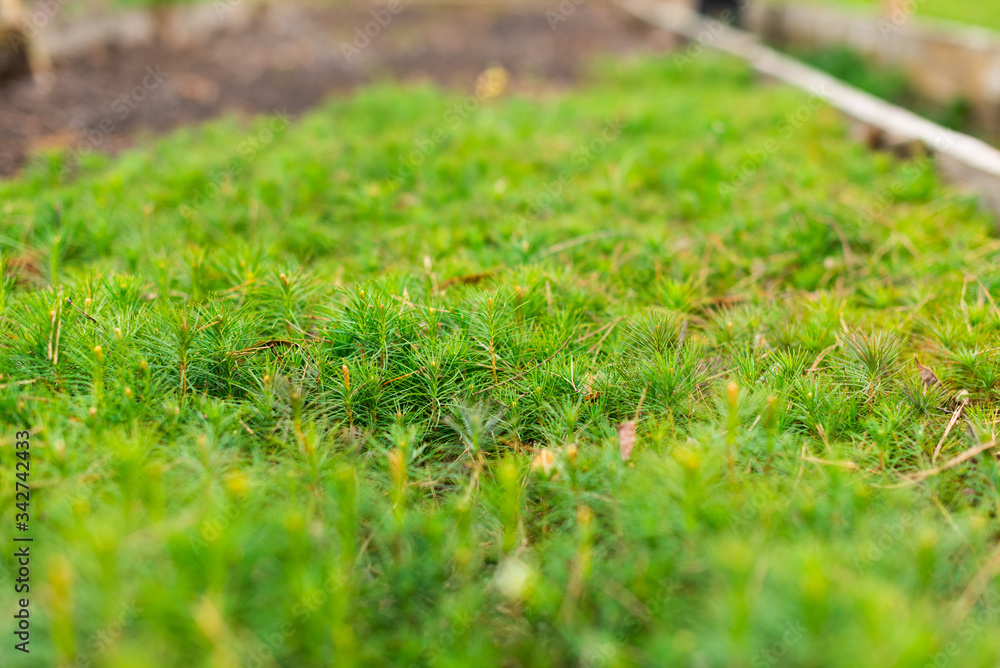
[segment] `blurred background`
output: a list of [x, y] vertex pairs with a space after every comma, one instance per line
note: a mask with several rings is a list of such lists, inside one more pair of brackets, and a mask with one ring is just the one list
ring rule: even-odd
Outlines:
[[[391, 0], [368, 2], [305, 0], [187, 0], [179, 3], [150, 0], [0, 0], [0, 178], [14, 175], [34, 153], [50, 150], [119, 152], [145, 134], [158, 133], [226, 113], [251, 115], [283, 110], [296, 115], [331, 95], [343, 94], [362, 84], [387, 78], [426, 81], [470, 91], [479, 73], [498, 64], [511, 72], [515, 90], [556, 91], [579, 80], [594, 55], [663, 52], [676, 48], [682, 40], [648, 27], [609, 0]], [[1000, 124], [1000, 42], [991, 28], [1000, 28], [1000, 2], [958, 3], [947, 0], [819, 0], [809, 3], [775, 0], [663, 0], [736, 24], [863, 89], [915, 109], [941, 123], [993, 139]]]

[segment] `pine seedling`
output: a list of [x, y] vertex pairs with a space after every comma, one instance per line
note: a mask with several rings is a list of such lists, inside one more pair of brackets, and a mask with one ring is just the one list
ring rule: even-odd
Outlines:
[[51, 286], [58, 286], [60, 283], [59, 275], [60, 267], [60, 258], [62, 250], [62, 243], [63, 239], [61, 234], [56, 234], [51, 237], [48, 250], [49, 256], [49, 277]]
[[627, 324], [623, 347], [624, 354], [632, 358], [646, 358], [657, 354], [664, 355], [673, 352], [680, 343], [681, 331], [681, 322], [676, 313], [660, 308], [652, 308], [635, 317], [631, 318]]
[[701, 344], [686, 341], [673, 352], [666, 354], [657, 353], [647, 358], [632, 359], [616, 366], [615, 371], [619, 385], [627, 390], [622, 399], [623, 403], [617, 406], [621, 414], [615, 416], [626, 420], [634, 410], [642, 392], [646, 391], [646, 401], [650, 411], [670, 413], [676, 420], [684, 422], [694, 417], [697, 403], [708, 389], [711, 373], [706, 363], [706, 350]]
[[664, 281], [658, 285], [656, 294], [659, 302], [665, 307], [670, 310], [683, 313], [692, 313], [697, 311], [706, 303], [705, 288], [703, 284], [693, 279], [679, 281], [671, 278]]
[[271, 311], [267, 306], [267, 299], [268, 289], [265, 285], [269, 266], [265, 262], [265, 251], [259, 246], [242, 246], [234, 252], [223, 257], [217, 266], [217, 270], [224, 282], [230, 285], [223, 294], [234, 293], [242, 297], [244, 302], [249, 302], [261, 304], [262, 308]]
[[1000, 434], [1000, 411], [994, 407], [978, 406], [973, 405], [966, 408], [963, 415], [967, 418], [967, 435], [972, 445], [988, 442], [997, 439]]
[[787, 350], [778, 350], [768, 357], [769, 362], [764, 373], [763, 385], [783, 392], [800, 377], [805, 374], [814, 362], [816, 357], [811, 351], [803, 349], [789, 349]]
[[521, 518], [522, 477], [520, 468], [516, 459], [508, 454], [500, 463], [499, 470], [501, 497], [501, 515], [503, 530], [502, 551], [506, 554], [514, 550], [518, 543], [518, 537]]
[[928, 383], [917, 377], [903, 382], [902, 387], [902, 392], [907, 402], [917, 415], [925, 418], [937, 415], [942, 407], [946, 405], [948, 398], [947, 389], [939, 382]]
[[801, 433], [810, 436], [814, 436], [818, 427], [822, 426], [828, 434], [832, 432], [831, 425], [834, 421], [835, 409], [832, 403], [838, 389], [827, 379], [807, 376], [800, 379], [792, 389], [789, 405], [789, 411], [792, 423]]
[[503, 412], [495, 412], [483, 404], [471, 405], [457, 404], [453, 410], [453, 416], [447, 419], [447, 423], [456, 433], [464, 450], [462, 455], [480, 457], [484, 451], [488, 450], [496, 440], [498, 431], [504, 426], [503, 417]]
[[420, 371], [416, 377], [415, 399], [419, 408], [425, 401], [429, 409], [429, 424], [432, 429], [436, 429], [441, 419], [442, 408], [459, 392], [460, 374], [464, 359], [468, 353], [468, 344], [462, 337], [450, 336], [445, 339], [429, 341], [415, 354], [414, 364]]
[[102, 402], [104, 387], [105, 355], [102, 346], [98, 345], [93, 348], [93, 368], [92, 389], [94, 400], [94, 406], [100, 406]]
[[338, 514], [337, 529], [340, 541], [340, 548], [341, 568], [344, 574], [349, 573], [354, 569], [358, 522], [358, 488], [357, 473], [353, 466], [346, 464], [340, 464], [334, 474], [334, 482], [337, 494], [338, 504]]
[[515, 319], [515, 308], [510, 298], [500, 294], [492, 295], [483, 292], [473, 295], [468, 302], [468, 327], [475, 343], [485, 354], [485, 365], [490, 371], [493, 385], [497, 385], [499, 381], [498, 369], [501, 362], [511, 368], [516, 361], [512, 359], [503, 359], [507, 352], [512, 351], [514, 341], [517, 336], [518, 325]]
[[948, 376], [955, 386], [974, 392], [979, 397], [988, 398], [995, 388], [1000, 387], [1000, 367], [997, 363], [995, 353], [991, 351], [985, 351], [977, 347], [961, 346], [955, 350], [946, 352], [946, 359], [950, 366]]
[[836, 333], [841, 327], [840, 318], [844, 308], [843, 301], [823, 293], [816, 302], [801, 297], [792, 301], [792, 307], [796, 313], [797, 329], [798, 333], [793, 345], [810, 351], [816, 357], [823, 351], [836, 344]]
[[[188, 373], [190, 368], [192, 352], [192, 345], [199, 333], [200, 321], [198, 311], [192, 321], [185, 306], [172, 311], [166, 304], [161, 310], [157, 323], [157, 329], [160, 333], [149, 332], [151, 348], [155, 350], [163, 365], [177, 370], [178, 378], [178, 401], [182, 407], [188, 392]], [[168, 333], [167, 337], [162, 336], [163, 331]]]
[[52, 632], [61, 662], [70, 662], [77, 654], [77, 648], [75, 640], [74, 623], [72, 611], [74, 606], [77, 590], [73, 565], [65, 555], [55, 555], [48, 564], [46, 576], [48, 588], [52, 597]]
[[881, 457], [888, 455], [888, 464], [895, 464], [894, 460], [899, 457], [915, 454], [912, 448], [905, 447], [905, 441], [902, 436], [905, 428], [912, 418], [911, 408], [904, 402], [895, 403], [881, 402], [876, 406], [873, 414], [865, 420], [862, 425], [867, 435], [874, 443]]
[[11, 270], [9, 260], [1, 247], [0, 250], [0, 318], [7, 316], [8, 301], [15, 283], [16, 277]]
[[291, 409], [292, 422], [295, 435], [301, 449], [305, 449], [307, 455], [312, 455], [315, 451], [315, 443], [306, 444], [304, 435], [302, 429], [302, 411], [303, 403], [302, 388], [296, 385], [290, 383], [288, 393], [289, 404]]
[[768, 396], [765, 405], [762, 415], [762, 421], [766, 436], [766, 446], [767, 462], [769, 465], [775, 450], [775, 444], [779, 429], [779, 400], [774, 396]]
[[739, 388], [735, 383], [731, 382], [726, 386], [727, 406], [728, 411], [727, 420], [727, 433], [726, 437], [727, 453], [727, 462], [731, 477], [735, 483], [735, 456], [737, 433], [740, 423], [740, 395]]
[[406, 510], [406, 503], [409, 481], [407, 454], [405, 450], [397, 447], [388, 452], [388, 458], [389, 470], [392, 487], [392, 499], [391, 497], [393, 515], [398, 525], [402, 525]]
[[350, 370], [346, 362], [341, 368], [343, 383], [344, 404], [347, 415], [349, 428], [352, 432], [354, 427], [354, 418], [352, 406], [352, 394]]
[[397, 522], [401, 523], [404, 518], [409, 490], [410, 468], [421, 452], [418, 446], [419, 432], [417, 425], [404, 425], [398, 420], [389, 428], [388, 439], [390, 446], [387, 453], [392, 484], [392, 504], [393, 512]]
[[756, 340], [761, 329], [761, 314], [757, 307], [746, 306], [719, 311], [715, 316], [706, 330], [714, 339], [717, 345], [721, 347], [727, 346], [732, 347], [743, 346], [749, 348], [757, 344]]
[[590, 581], [593, 569], [593, 552], [595, 528], [593, 511], [587, 506], [582, 505], [577, 508], [577, 544], [570, 576], [559, 613], [559, 620], [568, 626], [573, 620], [581, 597], [588, 582]]
[[465, 497], [458, 497], [454, 503], [452, 513], [455, 520], [455, 538], [456, 544], [453, 555], [457, 571], [466, 579], [472, 569], [475, 552], [474, 534], [472, 528], [472, 516], [471, 501]]
[[195, 350], [199, 365], [197, 377], [192, 376], [192, 383], [214, 392], [222, 393], [226, 396], [243, 395], [250, 387], [243, 368], [253, 365], [255, 355], [280, 354], [283, 349], [295, 345], [278, 339], [260, 342], [257, 333], [262, 329], [259, 320], [244, 307], [233, 311], [226, 304], [219, 307], [206, 309], [198, 320], [208, 323], [202, 326]]
[[737, 378], [744, 386], [753, 387], [762, 375], [765, 375], [764, 381], [770, 380], [769, 367], [775, 364], [775, 360], [755, 349], [739, 347], [732, 353], [732, 361]]
[[567, 397], [558, 403], [545, 403], [545, 409], [548, 419], [545, 425], [544, 430], [550, 442], [554, 444], [572, 441], [578, 434], [580, 419], [584, 400]]
[[886, 392], [895, 375], [898, 371], [902, 344], [894, 333], [872, 330], [868, 333], [856, 331], [843, 335], [838, 335], [838, 344], [842, 352], [843, 372], [846, 382], [865, 396], [870, 408], [876, 395]]
[[200, 246], [189, 246], [185, 255], [185, 261], [188, 267], [188, 277], [190, 286], [192, 303], [197, 304], [201, 303], [207, 295], [208, 278], [207, 274], [208, 262], [205, 248]]
[[940, 318], [928, 321], [924, 325], [928, 339], [939, 348], [946, 352], [954, 351], [962, 347], [974, 347], [976, 343], [976, 336], [965, 324], [960, 310], [952, 308], [946, 311]]
[[379, 369], [386, 369], [396, 362], [396, 357], [408, 348], [418, 337], [411, 316], [404, 314], [404, 304], [378, 285], [369, 284], [348, 295], [347, 304], [334, 316], [338, 322], [336, 338], [345, 344], [344, 353], [369, 361]]

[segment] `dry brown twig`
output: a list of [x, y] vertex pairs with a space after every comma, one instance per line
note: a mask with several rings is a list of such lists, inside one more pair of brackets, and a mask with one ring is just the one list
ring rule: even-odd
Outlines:
[[17, 381], [1, 384], [0, 385], [0, 390], [8, 389], [10, 387], [14, 387], [26, 385], [35, 383], [38, 379], [32, 379], [30, 380]]
[[920, 483], [927, 479], [961, 464], [984, 452], [996, 447], [1000, 444], [1000, 440], [996, 439], [979, 445], [969, 449], [953, 458], [941, 466], [918, 472], [909, 476], [903, 481], [897, 484], [891, 485], [879, 486], [888, 489], [895, 489], [909, 487]]
[[952, 625], [957, 627], [966, 619], [992, 582], [1000, 573], [1000, 547], [998, 547], [991, 557], [978, 571], [953, 607], [950, 618]]
[[809, 369], [807, 373], [810, 375], [816, 371], [821, 361], [825, 358], [828, 353], [832, 351], [836, 348], [838, 344], [834, 344], [821, 351]]
[[98, 320], [78, 305], [73, 302], [71, 298], [67, 297], [66, 302], [70, 305], [74, 307], [89, 320], [94, 323], [98, 323]]
[[596, 335], [616, 326], [619, 322], [625, 318], [625, 316], [620, 316], [610, 323], [603, 325], [599, 328], [582, 336], [575, 341], [578, 344], [591, 338]]
[[981, 287], [982, 293], [986, 297], [998, 318], [1000, 318], [1000, 309], [987, 288], [978, 278], [979, 277], [974, 277], [977, 283]]
[[839, 467], [854, 470], [859, 470], [860, 468], [854, 461], [839, 461], [822, 459], [809, 456], [803, 456], [799, 458], [805, 462], [814, 463], [820, 465]]
[[960, 393], [962, 398], [959, 406], [955, 411], [933, 453], [932, 458], [932, 463], [935, 462], [943, 447], [948, 437], [958, 420], [961, 416], [969, 402], [968, 391], [963, 391], [964, 395]]
[[598, 341], [588, 352], [594, 351], [594, 362], [596, 363], [597, 356], [599, 355], [601, 348], [603, 344], [611, 333], [622, 319], [621, 317], [610, 325], [605, 333]]

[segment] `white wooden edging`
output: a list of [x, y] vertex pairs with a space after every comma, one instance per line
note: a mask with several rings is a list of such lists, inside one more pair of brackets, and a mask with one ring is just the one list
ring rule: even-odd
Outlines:
[[896, 143], [919, 142], [935, 155], [943, 176], [974, 191], [981, 197], [983, 205], [1000, 214], [1000, 150], [976, 138], [943, 127], [910, 111], [855, 88], [823, 72], [798, 61], [762, 44], [756, 36], [702, 16], [682, 4], [657, 0], [617, 0], [618, 4], [629, 13], [654, 26], [696, 41], [703, 45], [738, 57], [748, 62], [759, 72], [808, 92], [854, 119], [879, 130]]

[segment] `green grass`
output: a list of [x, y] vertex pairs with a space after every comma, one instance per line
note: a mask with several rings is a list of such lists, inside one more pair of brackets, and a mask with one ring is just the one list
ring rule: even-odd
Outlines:
[[[941, 186], [925, 162], [900, 163], [851, 143], [837, 114], [793, 91], [755, 81], [744, 68], [706, 56], [681, 68], [669, 60], [604, 65], [580, 91], [542, 100], [517, 96], [480, 101], [427, 88], [373, 87], [298, 119], [227, 120], [182, 132], [120, 157], [46, 155], [18, 180], [0, 185], [4, 277], [0, 297], [0, 478], [4, 546], [14, 532], [15, 430], [31, 428], [32, 638], [31, 660], [14, 654], [6, 615], [3, 665], [188, 666], [510, 665], [849, 666], [996, 665], [1000, 658], [1000, 588], [987, 564], [996, 552], [1000, 475], [991, 451], [919, 481], [911, 477], [996, 436], [1000, 395], [1000, 244], [973, 201]], [[638, 421], [636, 452], [623, 462], [617, 427]], [[10, 611], [15, 563], [4, 548], [0, 590]], [[969, 404], [932, 461], [955, 407]], [[915, 356], [940, 379], [925, 385]]]
[[[957, 2], [953, 0], [917, 0], [908, 4], [915, 7], [915, 11], [907, 10], [915, 18], [939, 18], [1000, 30], [1000, 5], [994, 2]], [[875, 9], [883, 5], [884, 0], [824, 0], [842, 5], [868, 9]]]

